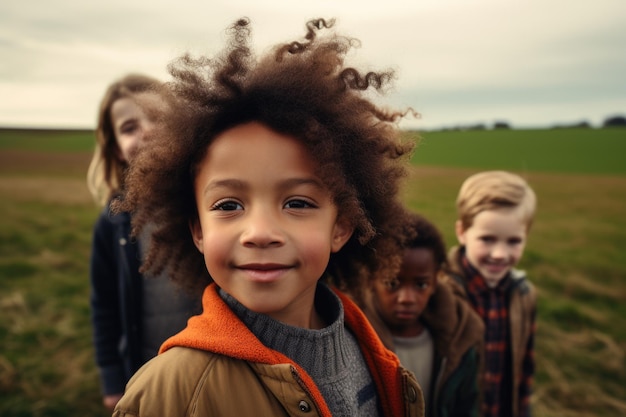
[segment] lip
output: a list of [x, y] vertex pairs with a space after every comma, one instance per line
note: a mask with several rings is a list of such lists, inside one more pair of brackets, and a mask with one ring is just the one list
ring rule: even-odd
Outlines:
[[395, 311], [394, 314], [396, 317], [396, 318], [404, 320], [410, 319], [414, 319], [418, 316], [417, 315], [415, 312], [411, 311]]
[[273, 282], [281, 278], [287, 271], [291, 269], [291, 266], [283, 264], [269, 263], [249, 263], [236, 266], [236, 268], [244, 273], [248, 279], [254, 282], [267, 283]]
[[485, 262], [485, 267], [489, 270], [496, 271], [500, 271], [508, 268], [509, 267], [509, 263], [497, 263], [487, 262], [486, 264]]

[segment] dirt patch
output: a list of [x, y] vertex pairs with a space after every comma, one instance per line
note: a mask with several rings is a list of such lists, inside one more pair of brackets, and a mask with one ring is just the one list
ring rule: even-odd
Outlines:
[[23, 175], [37, 175], [42, 174], [60, 176], [85, 176], [91, 159], [92, 154], [87, 152], [71, 153], [43, 152], [39, 152], [15, 150], [2, 150], [0, 153], [0, 175], [12, 174]]
[[49, 203], [57, 203], [63, 205], [72, 204], [85, 204], [92, 203], [93, 201], [86, 185], [86, 181], [82, 179], [46, 177], [11, 177], [13, 178], [0, 177], [0, 195], [4, 201], [33, 201]]
[[23, 201], [36, 201], [48, 203], [71, 204], [82, 204], [91, 203], [92, 200], [86, 185], [86, 175], [91, 157], [91, 153], [84, 152], [76, 153], [38, 152], [15, 150], [2, 150], [0, 154], [0, 194], [4, 200]]

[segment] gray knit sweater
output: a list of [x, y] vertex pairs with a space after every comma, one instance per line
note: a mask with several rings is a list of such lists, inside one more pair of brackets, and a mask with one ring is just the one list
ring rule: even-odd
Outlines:
[[343, 307], [338, 297], [323, 283], [319, 283], [316, 291], [315, 308], [328, 326], [319, 330], [314, 330], [291, 326], [275, 320], [264, 314], [256, 313], [248, 309], [220, 288], [219, 293], [221, 297], [244, 323], [259, 339], [266, 346], [282, 353], [293, 360], [305, 369], [317, 384], [333, 415], [350, 417], [357, 416], [380, 416], [375, 386], [354, 335], [344, 325], [344, 316]]

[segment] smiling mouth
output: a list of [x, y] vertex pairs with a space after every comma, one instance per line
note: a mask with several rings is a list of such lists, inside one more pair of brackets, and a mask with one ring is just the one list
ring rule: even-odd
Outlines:
[[510, 265], [507, 263], [487, 263], [486, 266], [491, 269], [501, 269], [506, 268]]
[[251, 281], [264, 283], [273, 282], [281, 278], [285, 273], [291, 269], [291, 267], [283, 264], [246, 264], [235, 267], [244, 273]]
[[247, 270], [251, 270], [268, 271], [280, 269], [286, 269], [290, 266], [285, 264], [271, 263], [248, 263], [246, 264], [242, 264], [235, 267], [238, 269]]

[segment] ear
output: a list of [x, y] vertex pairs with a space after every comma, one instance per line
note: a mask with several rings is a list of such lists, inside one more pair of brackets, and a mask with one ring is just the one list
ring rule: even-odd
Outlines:
[[458, 242], [462, 245], [465, 245], [465, 231], [462, 224], [461, 220], [457, 220], [455, 223], [455, 231]]
[[200, 219], [197, 218], [189, 220], [189, 225], [190, 231], [192, 235], [192, 238], [196, 247], [200, 253], [203, 253], [203, 235], [201, 225], [199, 220]]
[[354, 227], [346, 222], [345, 220], [337, 220], [333, 228], [332, 240], [331, 247], [331, 252], [336, 253], [342, 248], [352, 235], [354, 231]]

